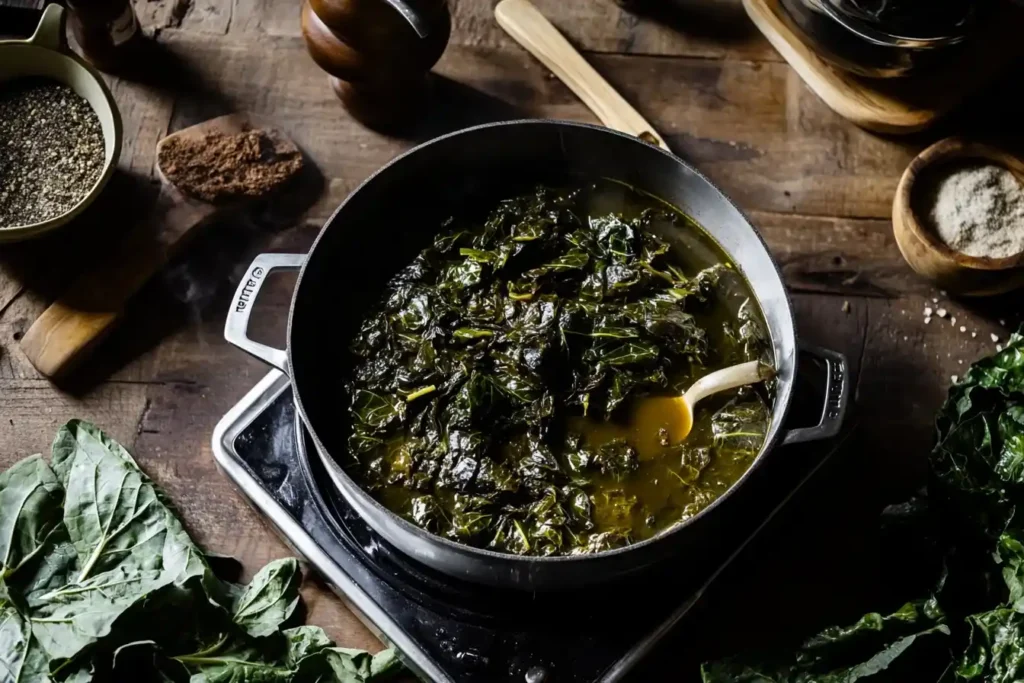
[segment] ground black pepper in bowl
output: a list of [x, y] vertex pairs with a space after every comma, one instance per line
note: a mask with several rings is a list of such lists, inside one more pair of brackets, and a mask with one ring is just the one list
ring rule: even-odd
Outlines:
[[0, 86], [0, 229], [34, 224], [56, 218], [70, 211], [87, 196], [103, 172], [105, 159], [104, 138], [99, 119], [87, 101], [65, 85], [49, 79], [18, 79]]

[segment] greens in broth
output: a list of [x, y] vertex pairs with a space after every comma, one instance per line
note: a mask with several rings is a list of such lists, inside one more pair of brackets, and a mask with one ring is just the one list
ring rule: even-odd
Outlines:
[[440, 237], [391, 280], [377, 309], [364, 322], [350, 348], [356, 357], [349, 387], [351, 475], [388, 508], [430, 532], [466, 544], [519, 555], [553, 555], [601, 551], [645, 539], [703, 510], [742, 476], [761, 449], [770, 418], [771, 388], [742, 389], [711, 397], [697, 407], [692, 434], [681, 444], [669, 444], [664, 432], [640, 434], [630, 420], [636, 404], [650, 396], [679, 394], [699, 377], [725, 366], [755, 359], [773, 362], [762, 315], [748, 285], [718, 246], [694, 221], [666, 204], [608, 180], [576, 190], [540, 188], [535, 193], [502, 201], [484, 220], [448, 220]]

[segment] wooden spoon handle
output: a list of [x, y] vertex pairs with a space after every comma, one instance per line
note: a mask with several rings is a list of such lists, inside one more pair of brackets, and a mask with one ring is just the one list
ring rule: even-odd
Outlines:
[[129, 298], [172, 258], [191, 236], [198, 231], [192, 230], [206, 221], [217, 210], [212, 205], [183, 198], [175, 189], [165, 184], [153, 212], [148, 219], [132, 227], [119, 244], [106, 256], [79, 275], [65, 293], [45, 310], [29, 329], [20, 343], [28, 359], [45, 376], [58, 377], [73, 369], [114, 326]]
[[698, 380], [685, 392], [684, 397], [686, 402], [692, 410], [696, 403], [709, 395], [746, 385], [755, 383], [773, 376], [773, 369], [757, 361], [751, 361], [746, 363], [728, 367], [711, 373]]
[[527, 0], [503, 0], [495, 7], [495, 16], [499, 25], [565, 83], [604, 124], [613, 129], [636, 136], [668, 151], [666, 143], [648, 122], [602, 77], [584, 59], [546, 18]]

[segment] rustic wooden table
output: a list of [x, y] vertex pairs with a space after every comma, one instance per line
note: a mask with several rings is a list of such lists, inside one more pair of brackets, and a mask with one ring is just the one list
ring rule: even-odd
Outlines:
[[[299, 37], [297, 0], [138, 0], [137, 9], [158, 54], [146, 83], [109, 79], [125, 123], [121, 168], [105, 195], [74, 225], [41, 241], [0, 249], [0, 467], [47, 447], [59, 424], [74, 416], [95, 421], [129, 447], [149, 474], [171, 495], [200, 544], [239, 557], [250, 571], [287, 551], [214, 466], [209, 443], [214, 424], [268, 369], [225, 343], [221, 331], [231, 292], [254, 253], [307, 249], [330, 211], [373, 170], [420, 140], [475, 123], [519, 117], [596, 120], [564, 86], [506, 36], [492, 19], [492, 0], [451, 0], [453, 31], [450, 45], [435, 70], [435, 101], [408, 138], [384, 137], [355, 124], [343, 111]], [[949, 383], [971, 360], [994, 350], [993, 334], [1005, 339], [1021, 308], [1012, 296], [982, 304], [952, 300], [916, 278], [900, 258], [890, 230], [891, 199], [900, 174], [917, 151], [941, 135], [971, 129], [991, 138], [1013, 119], [994, 92], [937, 132], [911, 139], [882, 138], [859, 129], [835, 115], [807, 89], [745, 17], [739, 0], [637, 1], [638, 15], [609, 0], [535, 2], [611, 82], [658, 128], [673, 149], [715, 181], [748, 212], [778, 259], [792, 292], [802, 338], [844, 352], [851, 362], [856, 403], [839, 462], [824, 482], [799, 500], [791, 519], [741, 562], [740, 569], [698, 627], [683, 627], [675, 637], [693, 659], [730, 649], [745, 638], [762, 641], [766, 622], [777, 632], [796, 631], [866, 612], [884, 564], [873, 533], [879, 507], [905, 496], [918, 482], [932, 435], [932, 417]], [[299, 220], [273, 213], [227, 219], [214, 226], [135, 299], [121, 326], [77, 375], [61, 389], [40, 376], [24, 357], [17, 340], [79, 267], [127, 225], [143, 216], [154, 186], [154, 144], [166, 133], [233, 110], [268, 116], [305, 148], [323, 176], [322, 192]], [[310, 576], [304, 590], [311, 617], [346, 645], [375, 649], [378, 643], [331, 593]], [[281, 342], [292, 281], [283, 275], [265, 294], [257, 312], [265, 339]], [[676, 680], [681, 649], [670, 644], [639, 680], [658, 680], [669, 665]], [[949, 310], [924, 324], [924, 307]]]

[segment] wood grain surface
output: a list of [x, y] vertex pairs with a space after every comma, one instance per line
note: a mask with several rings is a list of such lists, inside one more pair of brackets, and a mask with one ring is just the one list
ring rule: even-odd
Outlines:
[[[125, 138], [120, 169], [103, 195], [74, 225], [38, 241], [0, 250], [0, 467], [47, 448], [59, 425], [73, 416], [94, 420], [123, 442], [175, 501], [196, 540], [212, 550], [239, 556], [249, 572], [287, 551], [214, 467], [209, 445], [213, 425], [268, 369], [222, 341], [224, 313], [242, 271], [257, 252], [307, 250], [324, 219], [345, 196], [380, 165], [420, 141], [474, 123], [525, 116], [595, 121], [580, 100], [496, 26], [492, 0], [451, 0], [453, 31], [449, 47], [435, 69], [432, 103], [407, 138], [375, 135], [349, 118], [303, 46], [294, 0], [146, 0], [135, 5], [151, 39], [151, 82], [110, 81], [124, 120]], [[829, 478], [800, 499], [786, 526], [762, 542], [758, 556], [741, 560], [734, 580], [698, 626], [682, 624], [667, 647], [636, 676], [638, 681], [692, 680], [693, 669], [677, 662], [679, 651], [710, 656], [763, 636], [765, 622], [779, 638], [870, 610], [884, 567], [874, 534], [880, 506], [904, 498], [918, 483], [933, 436], [932, 418], [954, 374], [962, 374], [970, 361], [990, 352], [1020, 319], [1021, 298], [954, 301], [918, 278], [900, 257], [891, 229], [892, 197], [904, 168], [921, 149], [952, 131], [1019, 146], [1020, 110], [996, 88], [931, 133], [898, 140], [873, 135], [841, 118], [816, 96], [747, 21], [740, 0], [636, 0], [627, 12], [611, 0], [533, 0], [549, 19], [661, 134], [672, 149], [707, 175], [743, 208], [762, 232], [791, 288], [801, 338], [847, 353], [854, 376], [856, 404], [841, 456]], [[235, 110], [269, 118], [307, 152], [321, 174], [302, 218], [277, 205], [255, 216], [225, 216], [138, 293], [128, 307], [121, 325], [68, 383], [58, 390], [32, 367], [17, 344], [33, 321], [71, 281], [150, 208], [158, 186], [153, 164], [156, 142], [169, 132]], [[312, 577], [304, 586], [313, 621], [348, 646], [378, 648], [375, 639]], [[256, 339], [282, 343], [292, 279], [282, 275], [269, 282], [254, 314]], [[922, 309], [938, 301], [958, 320], [923, 321]]]
[[657, 132], [582, 56], [529, 0], [502, 0], [495, 8], [495, 19], [502, 28], [564, 83], [598, 118], [606, 127], [638, 137], [667, 150], [667, 145]]
[[[162, 184], [152, 212], [124, 232], [116, 244], [109, 247], [73, 280], [66, 291], [38, 317], [21, 340], [22, 351], [39, 372], [52, 379], [59, 380], [82, 364], [95, 347], [104, 340], [117, 323], [128, 300], [178, 253], [184, 249], [219, 211], [231, 210], [185, 194], [168, 179], [159, 161], [160, 151], [177, 139], [198, 139], [210, 134], [235, 135], [259, 126], [259, 122], [244, 116], [229, 114], [201, 122], [171, 133], [157, 144], [157, 174]], [[298, 152], [294, 144], [285, 137], [276, 139], [290, 155]], [[301, 172], [297, 169], [277, 182], [278, 187], [267, 189], [269, 195]], [[237, 211], [259, 200], [246, 197], [231, 206]]]

